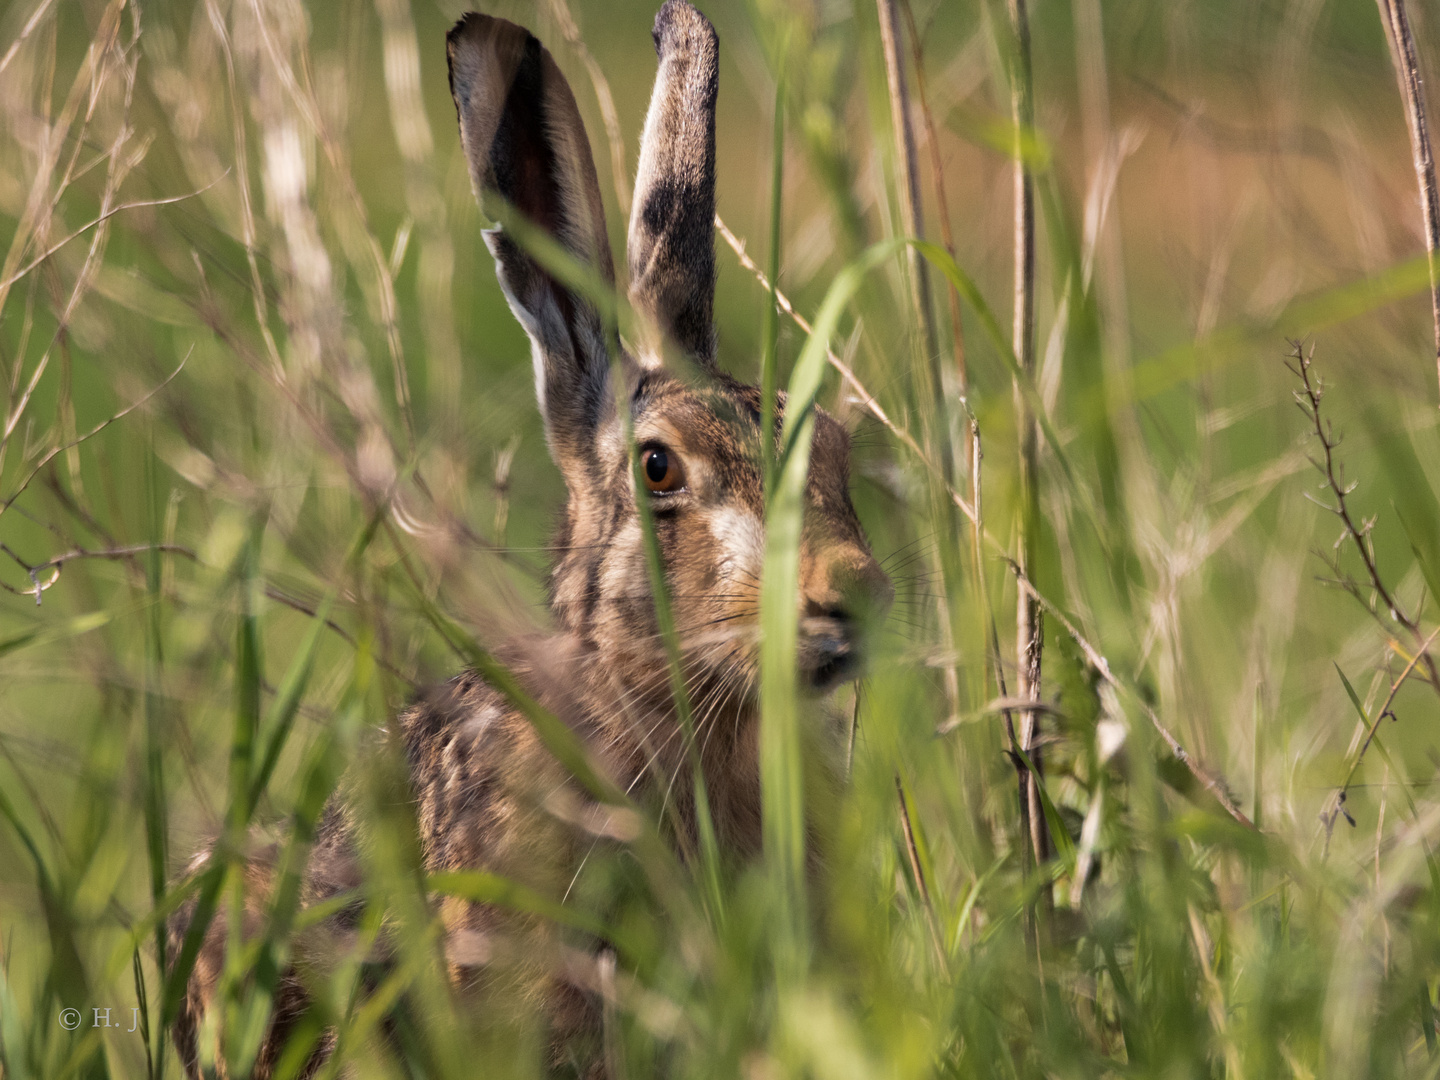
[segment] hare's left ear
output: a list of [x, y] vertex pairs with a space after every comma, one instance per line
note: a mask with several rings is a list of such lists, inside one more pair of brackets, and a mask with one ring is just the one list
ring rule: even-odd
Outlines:
[[[709, 21], [684, 0], [667, 0], [657, 15], [652, 32], [660, 62], [643, 134], [636, 191], [628, 235], [631, 304], [660, 332], [708, 369], [715, 361], [713, 302], [715, 283], [714, 229], [715, 205], [715, 111], [718, 80], [718, 39]], [[642, 363], [658, 362], [660, 342], [641, 342]]]
[[[493, 217], [505, 215], [509, 225], [485, 232], [486, 242], [495, 258], [499, 279], [512, 309], [532, 341], [537, 394], [552, 453], [571, 485], [585, 484], [585, 467], [594, 454], [594, 435], [611, 406], [610, 361], [617, 345], [598, 308], [613, 285], [613, 272], [601, 198], [589, 144], [572, 92], [551, 56], [527, 30], [504, 20], [471, 13], [458, 22], [446, 38], [451, 87], [475, 193]], [[588, 289], [573, 280], [569, 285], [531, 254], [542, 241], [555, 246], [595, 280]]]

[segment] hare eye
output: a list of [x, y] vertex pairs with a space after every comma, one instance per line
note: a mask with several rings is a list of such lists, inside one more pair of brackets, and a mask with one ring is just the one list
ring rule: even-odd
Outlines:
[[642, 468], [647, 489], [655, 494], [668, 494], [681, 490], [684, 485], [684, 476], [678, 459], [662, 447], [649, 447], [642, 452]]

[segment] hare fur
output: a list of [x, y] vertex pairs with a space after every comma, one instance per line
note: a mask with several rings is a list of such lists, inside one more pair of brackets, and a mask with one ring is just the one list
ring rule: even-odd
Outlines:
[[[556, 634], [512, 643], [500, 653], [529, 692], [573, 729], [618, 786], [639, 796], [670, 798], [686, 832], [695, 828], [685, 773], [689, 766], [657, 625], [637, 499], [649, 500], [682, 646], [683, 663], [717, 835], [726, 858], [739, 863], [760, 850], [757, 629], [764, 542], [761, 449], [761, 412], [760, 393], [717, 369], [714, 325], [715, 110], [719, 43], [708, 20], [683, 0], [667, 0], [654, 21], [659, 70], [645, 124], [628, 242], [629, 300], [639, 326], [623, 345], [592, 299], [615, 283], [602, 203], [587, 136], [570, 89], [550, 55], [526, 29], [500, 19], [470, 13], [447, 36], [450, 82], [474, 189], [488, 217], [510, 223], [484, 232], [508, 303], [531, 340], [537, 397], [551, 454], [569, 489], [549, 590]], [[471, 671], [418, 699], [399, 719], [427, 871], [484, 868], [559, 898], [596, 833], [595, 814], [518, 709]], [[815, 426], [801, 542], [800, 678], [818, 697], [858, 672], [862, 625], [888, 607], [892, 588], [869, 548], [848, 493], [849, 435], [822, 411]], [[604, 1076], [593, 1046], [598, 1014], [593, 997], [538, 959], [519, 977], [524, 997], [549, 1017], [553, 1065]], [[485, 981], [471, 945], [513, 933], [542, 941], [545, 931], [488, 906], [447, 899], [441, 905], [457, 987]], [[355, 828], [342, 805], [333, 805], [320, 828], [302, 895], [316, 901], [358, 883]], [[174, 1034], [190, 1074], [198, 1076], [198, 1039], [224, 962], [224, 915], [210, 923]], [[267, 1077], [305, 1005], [304, 974], [345, 931], [343, 912], [285, 975], [254, 1076]], [[540, 231], [590, 276], [588, 284], [567, 287], [519, 241], [525, 229]], [[259, 849], [248, 863], [253, 896], [269, 890], [274, 852]], [[638, 490], [619, 409], [628, 411], [646, 490]], [[172, 957], [195, 911], [193, 903], [171, 921]], [[322, 1037], [304, 1074], [316, 1069], [331, 1047]], [[245, 920], [258, 933], [262, 905]]]

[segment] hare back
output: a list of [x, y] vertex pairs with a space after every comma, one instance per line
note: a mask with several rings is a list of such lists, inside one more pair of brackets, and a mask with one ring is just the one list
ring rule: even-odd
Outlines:
[[[582, 847], [615, 832], [604, 813], [587, 801], [537, 736], [530, 721], [474, 672], [465, 672], [423, 695], [399, 717], [425, 871], [485, 870], [557, 899], [567, 891]], [[552, 1066], [587, 1042], [599, 1023], [588, 956], [563, 946], [552, 926], [535, 917], [452, 897], [438, 904], [446, 932], [449, 977], [461, 994], [497, 1018], [495, 1006], [515, 1024], [541, 1017], [549, 1031]], [[279, 979], [270, 1026], [259, 1051], [252, 1076], [268, 1080], [311, 1000], [308, 990], [355, 947], [362, 900], [292, 938], [292, 962]], [[302, 908], [361, 887], [366, 830], [346, 795], [336, 795], [324, 812], [302, 884]], [[222, 903], [205, 930], [172, 1033], [188, 1076], [200, 1077], [200, 1045], [224, 970], [231, 918]], [[536, 665], [521, 658], [523, 651], [575, 660], [563, 636], [507, 649], [507, 656], [532, 692], [590, 743], [604, 726], [589, 720], [568, 680], [547, 669], [548, 685], [538, 688]], [[246, 906], [241, 919], [242, 938], [250, 942], [266, 933], [270, 901], [278, 881], [283, 847], [255, 833], [244, 860]], [[178, 910], [167, 926], [169, 957], [177, 959], [200, 904], [194, 897]], [[326, 1030], [299, 1076], [312, 1076], [333, 1050], [334, 1031]], [[383, 937], [368, 958], [382, 970], [390, 955]], [[213, 843], [202, 848], [187, 869], [200, 872], [211, 857]], [[223, 1060], [216, 1060], [217, 1076], [228, 1076]]]
[[[310, 999], [306, 986], [328, 971], [353, 942], [358, 904], [332, 915], [324, 924], [306, 929], [290, 938], [291, 962], [277, 982], [270, 1025], [249, 1075], [255, 1080], [269, 1080], [289, 1039], [309, 1007]], [[223, 903], [214, 913], [201, 940], [172, 1031], [173, 1037], [187, 1076], [199, 1080], [201, 1073], [199, 1039], [218, 990], [225, 965], [230, 918]], [[359, 887], [360, 877], [347, 822], [338, 804], [328, 807], [307, 865], [301, 893], [301, 907], [307, 907]], [[267, 841], [256, 831], [244, 859], [245, 908], [240, 919], [242, 938], [247, 942], [265, 934], [270, 899], [277, 882], [283, 848], [279, 841]], [[172, 964], [178, 959], [199, 907], [199, 896], [193, 896], [167, 920], [167, 953]], [[332, 1051], [336, 1032], [328, 1029], [321, 1034], [307, 1062], [296, 1075], [302, 1080], [312, 1077]], [[186, 869], [191, 874], [201, 871], [212, 856], [213, 842], [202, 847]], [[215, 1076], [228, 1080], [229, 1072], [222, 1054], [215, 1054]]]

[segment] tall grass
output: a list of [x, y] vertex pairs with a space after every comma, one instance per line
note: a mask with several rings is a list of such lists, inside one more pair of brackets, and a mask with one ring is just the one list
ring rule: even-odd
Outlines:
[[[441, 41], [459, 6], [223, 0], [166, 3], [24, 0], [0, 14], [0, 715], [0, 1073], [9, 1078], [178, 1076], [168, 1032], [200, 940], [166, 941], [164, 920], [184, 903], [226, 925], [230, 943], [204, 1064], [246, 1075], [291, 962], [303, 962], [314, 1002], [276, 1069], [293, 1077], [322, 1038], [335, 1040], [328, 1076], [538, 1076], [544, 1039], [528, 1006], [474, 1017], [451, 998], [436, 898], [489, 902], [560, 926], [566, 963], [605, 1001], [605, 1056], [613, 1076], [1440, 1076], [1440, 820], [1434, 728], [1440, 497], [1425, 241], [1382, 24], [1374, 9], [1261, 3], [1029, 5], [1034, 106], [1011, 110], [1018, 55], [1007, 5], [976, 3], [709, 4], [723, 43], [719, 204], [740, 259], [721, 244], [720, 356], [735, 375], [789, 393], [780, 452], [767, 462], [767, 555], [761, 603], [764, 859], [736, 867], [710, 838], [682, 859], [663, 816], [612, 787], [572, 731], [526, 694], [495, 657], [503, 639], [541, 626], [549, 527], [564, 492], [545, 451], [522, 337], [497, 289], [453, 125]], [[603, 812], [586, 870], [554, 895], [476, 869], [426, 878], [392, 719], [416, 690], [469, 665], [510, 695]], [[799, 523], [816, 403], [855, 431], [854, 500], [900, 594], [865, 679], [834, 702], [855, 724], [844, 790], [813, 783], [815, 712], [794, 680]], [[537, 30], [568, 73], [614, 181], [606, 195], [617, 250], [651, 66], [649, 3], [548, 3], [499, 8]], [[324, 806], [339, 791], [364, 826], [363, 885], [336, 901], [311, 903], [303, 872]], [[1034, 185], [1034, 341], [1006, 332], [1015, 292], [1012, 170]], [[1043, 613], [1043, 680], [1026, 687], [1007, 611]], [[243, 857], [265, 840], [279, 853], [273, 888], [256, 891]], [[1411, 8], [1415, 65], [1435, 70], [1434, 28]], [[325, 925], [341, 903], [360, 913], [343, 934]]]

